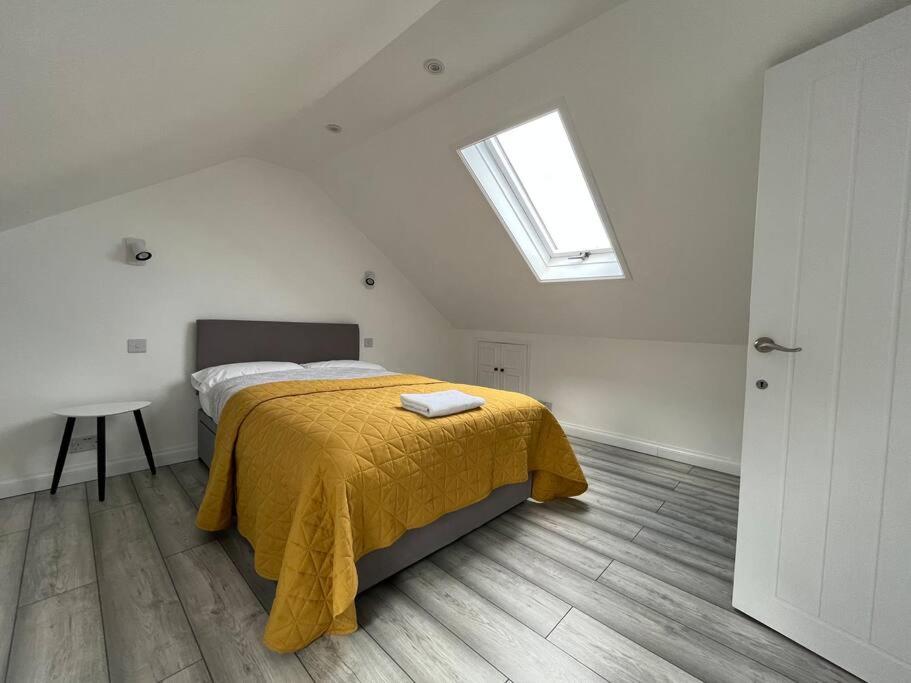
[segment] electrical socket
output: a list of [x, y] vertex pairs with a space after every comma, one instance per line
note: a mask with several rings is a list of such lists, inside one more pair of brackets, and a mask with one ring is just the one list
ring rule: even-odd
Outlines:
[[147, 339], [127, 339], [127, 353], [147, 353]]
[[370, 337], [365, 337], [364, 340], [364, 347], [367, 348], [373, 348], [374, 346], [374, 338]]
[[76, 437], [72, 438], [70, 444], [68, 452], [73, 453], [95, 450], [97, 449], [97, 435], [88, 435], [90, 436]]

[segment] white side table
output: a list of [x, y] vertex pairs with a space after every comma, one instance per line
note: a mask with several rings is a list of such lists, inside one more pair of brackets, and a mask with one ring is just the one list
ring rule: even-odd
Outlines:
[[52, 481], [51, 494], [56, 493], [68, 450], [76, 418], [95, 417], [97, 426], [97, 468], [99, 500], [103, 501], [105, 496], [106, 459], [105, 448], [105, 417], [131, 412], [134, 416], [145, 455], [151, 472], [155, 474], [156, 470], [150, 445], [141, 413], [141, 409], [150, 405], [149, 401], [132, 401], [75, 406], [56, 410], [55, 414], [66, 417], [67, 419]]

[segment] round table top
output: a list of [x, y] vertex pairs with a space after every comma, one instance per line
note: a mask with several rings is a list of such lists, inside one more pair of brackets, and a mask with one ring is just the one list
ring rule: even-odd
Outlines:
[[58, 415], [68, 417], [98, 417], [114, 415], [139, 410], [150, 405], [150, 401], [134, 401], [130, 402], [117, 402], [83, 405], [63, 408], [53, 411]]

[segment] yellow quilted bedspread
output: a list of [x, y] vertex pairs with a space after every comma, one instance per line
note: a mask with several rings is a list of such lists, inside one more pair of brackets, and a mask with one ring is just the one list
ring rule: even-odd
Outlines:
[[[221, 415], [208, 485], [197, 519], [198, 527], [212, 531], [229, 527], [236, 510], [238, 529], [255, 549], [255, 569], [261, 575], [279, 582], [264, 637], [265, 645], [278, 652], [296, 651], [324, 633], [349, 633], [357, 629], [354, 601], [357, 591], [356, 561], [367, 552], [391, 545], [408, 529], [424, 526], [444, 514], [484, 499], [494, 488], [533, 477], [532, 496], [539, 501], [581, 494], [588, 485], [558, 422], [538, 401], [517, 393], [446, 383], [414, 375], [396, 375], [352, 380], [286, 381], [247, 387], [231, 397]], [[400, 408], [399, 394], [437, 391], [455, 388], [487, 399], [482, 409], [430, 420]]]

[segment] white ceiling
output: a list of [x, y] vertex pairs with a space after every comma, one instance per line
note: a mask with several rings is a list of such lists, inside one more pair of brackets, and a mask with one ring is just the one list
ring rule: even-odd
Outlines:
[[264, 2], [212, 0], [4, 0], [0, 5], [0, 228], [8, 228], [242, 155], [261, 134], [305, 109], [347, 78], [434, 5], [437, 0], [271, 0]]
[[[744, 343], [747, 324], [763, 71], [777, 63], [910, 2], [903, 0], [436, 0], [273, 0], [259, 3], [216, 0], [6, 0], [0, 4], [0, 230], [247, 154], [309, 172], [449, 321], [460, 328], [679, 341]], [[538, 284], [456, 156], [454, 148], [559, 101], [564, 104], [605, 202], [632, 276], [626, 281]], [[446, 62], [445, 74], [431, 77], [420, 66], [430, 56]], [[339, 136], [322, 127], [331, 120], [345, 127]]]
[[[303, 110], [263, 136], [248, 150], [251, 155], [302, 170], [318, 167], [323, 160], [353, 147], [398, 121], [540, 47], [626, 0], [442, 0], [417, 22], [349, 78], [308, 109]], [[442, 60], [446, 67], [443, 74], [431, 75], [423, 70], [423, 62], [431, 57]], [[345, 127], [342, 135], [328, 134], [323, 127], [331, 121]]]
[[[304, 170], [592, 18], [623, 0], [287, 0], [261, 2], [110, 0], [10, 0], [0, 4], [0, 230], [19, 225], [240, 156], [255, 156]], [[445, 74], [434, 78], [422, 70], [423, 61], [432, 55], [447, 62]], [[343, 136], [331, 136], [323, 125], [336, 120], [346, 128]]]

